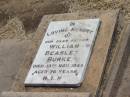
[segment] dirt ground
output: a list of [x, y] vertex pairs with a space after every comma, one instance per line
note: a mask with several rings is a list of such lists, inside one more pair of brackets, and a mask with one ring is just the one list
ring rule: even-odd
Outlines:
[[[27, 36], [35, 32], [36, 29], [42, 17], [47, 14], [56, 14], [60, 13], [75, 12], [89, 10], [102, 10], [115, 9], [120, 8], [124, 14], [127, 14], [129, 8], [126, 6], [130, 5], [124, 0], [88, 0], [50, 0], [52, 1], [46, 0], [0, 0], [0, 27], [2, 27], [6, 25], [10, 20], [14, 18], [18, 18], [19, 20], [23, 25], [25, 31], [25, 35], [27, 35]], [[9, 33], [8, 32], [6, 38], [10, 37]], [[0, 40], [3, 36], [1, 38], [1, 33], [0, 36]], [[18, 33], [13, 33], [16, 34]], [[3, 31], [2, 33], [4, 33]], [[128, 1], [129, 3], [129, 0]], [[12, 36], [12, 33], [11, 34]]]
[[[76, 12], [88, 10], [101, 10], [120, 9], [121, 11], [121, 15], [125, 17], [129, 17], [130, 16], [129, 11], [130, 13], [130, 1], [128, 0], [0, 0], [0, 91], [8, 90], [11, 85], [12, 81], [13, 83], [13, 78], [16, 74], [18, 70], [19, 65], [22, 61], [26, 52], [26, 48], [27, 48], [31, 45], [31, 41], [33, 41], [34, 34], [41, 19], [44, 15], [49, 14], [54, 14], [72, 12]], [[122, 24], [124, 23], [120, 23], [118, 26], [116, 35], [114, 36], [119, 36], [120, 33], [124, 26]], [[116, 45], [116, 42], [118, 42], [118, 38], [116, 38], [114, 43], [113, 45], [113, 49]], [[124, 75], [126, 76], [127, 71], [129, 72], [129, 70], [128, 69]], [[127, 95], [126, 97], [130, 97], [130, 94], [129, 96]], [[127, 79], [129, 78], [125, 78], [123, 79]], [[122, 90], [121, 88], [119, 91]]]
[[6, 24], [8, 20], [14, 17], [18, 17], [23, 23], [26, 30], [26, 31], [31, 30], [37, 28], [38, 23], [39, 25], [40, 19], [41, 19], [43, 15], [48, 14], [72, 12], [75, 12], [83, 10], [100, 10], [121, 8], [123, 11], [124, 7], [123, 9], [124, 0], [90, 0], [50, 0], [52, 1], [44, 0], [0, 0], [0, 21], [1, 26]]

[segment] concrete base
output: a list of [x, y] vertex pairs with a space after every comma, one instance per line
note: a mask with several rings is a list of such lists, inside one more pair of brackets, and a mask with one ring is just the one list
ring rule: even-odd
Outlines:
[[82, 93], [75, 92], [71, 93], [65, 92], [3, 92], [1, 96], [4, 97], [90, 97], [90, 94], [88, 93], [82, 92], [84, 93], [80, 92]]
[[[77, 13], [72, 13], [60, 14], [50, 15], [44, 16], [36, 32], [35, 38], [31, 46], [28, 50], [24, 60], [17, 75], [16, 79], [13, 84], [11, 90], [11, 91], [20, 92], [66, 92], [72, 93], [75, 92], [81, 92], [79, 93], [86, 92], [84, 93], [88, 92], [92, 94], [92, 96], [98, 95], [97, 94], [97, 92], [99, 88], [101, 81], [103, 72], [106, 65], [106, 61], [108, 56], [109, 50], [111, 43], [115, 27], [116, 27], [116, 23], [119, 11], [117, 10], [111, 10], [107, 11], [89, 11]], [[84, 19], [88, 19], [90, 18], [100, 18], [101, 20], [101, 24], [96, 40], [88, 66], [85, 76], [85, 78], [81, 86], [82, 87], [74, 88], [69, 88], [61, 87], [63, 88], [53, 87], [25, 87], [24, 82], [31, 65], [34, 58], [40, 45], [46, 31], [49, 23], [52, 21], [74, 20]]]

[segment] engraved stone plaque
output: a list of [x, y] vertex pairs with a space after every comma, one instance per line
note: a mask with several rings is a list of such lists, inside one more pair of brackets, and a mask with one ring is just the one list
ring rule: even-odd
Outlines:
[[30, 86], [73, 86], [80, 86], [83, 81], [85, 73], [90, 57], [91, 53], [100, 23], [100, 19], [85, 19], [83, 20], [78, 20], [62, 21], [58, 21], [52, 22], [50, 23], [46, 33], [37, 53], [25, 81], [25, 85]]

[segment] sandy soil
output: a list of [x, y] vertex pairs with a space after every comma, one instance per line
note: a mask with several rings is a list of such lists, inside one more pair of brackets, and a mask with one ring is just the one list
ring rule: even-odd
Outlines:
[[6, 24], [9, 19], [13, 17], [17, 17], [20, 18], [24, 25], [26, 30], [31, 30], [29, 29], [37, 28], [37, 24], [38, 25], [40, 20], [43, 15], [48, 14], [59, 13], [70, 12], [74, 12], [78, 11], [92, 9], [90, 10], [106, 9], [110, 9], [123, 8], [124, 0], [90, 0], [51, 0], [51, 2], [47, 0], [0, 0], [0, 17], [1, 25], [2, 25]]
[[[10, 19], [18, 17], [17, 18], [23, 23], [24, 29], [26, 34], [34, 33], [42, 17], [47, 14], [55, 14], [59, 13], [74, 12], [89, 10], [102, 10], [111, 9], [115, 9], [120, 8], [126, 15], [128, 12], [128, 2], [127, 4], [125, 0], [90, 0], [50, 0], [52, 1], [46, 0], [0, 0], [0, 27], [2, 27], [7, 24], [7, 23]], [[129, 0], [128, 1], [129, 3]]]

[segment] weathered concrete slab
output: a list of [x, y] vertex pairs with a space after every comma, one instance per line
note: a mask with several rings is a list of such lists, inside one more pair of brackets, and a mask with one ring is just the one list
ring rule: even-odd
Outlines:
[[14, 18], [9, 20], [6, 25], [2, 26], [0, 29], [0, 92], [3, 91], [5, 91], [10, 90], [10, 86], [11, 87], [13, 82], [15, 79], [15, 77], [18, 71], [20, 66], [24, 59], [24, 57], [26, 54], [27, 48], [28, 50], [29, 45], [31, 45], [31, 40], [27, 40], [27, 37], [25, 35], [25, 31], [23, 25], [23, 23], [16, 17]]
[[130, 24], [126, 23], [125, 22], [125, 26], [123, 30], [120, 35], [121, 37], [119, 41], [116, 49], [115, 54], [111, 63], [113, 65], [111, 65], [109, 73], [110, 73], [109, 76], [106, 87], [103, 91], [103, 97], [126, 97], [130, 96], [130, 92], [128, 92], [130, 89], [129, 83], [130, 79], [129, 75], [128, 77], [130, 70], [130, 66], [129, 64], [130, 60], [129, 56], [130, 56], [129, 52], [130, 46], [129, 48], [130, 34]]
[[0, 43], [0, 91], [5, 91], [10, 90], [11, 87], [13, 82], [15, 79], [15, 77], [18, 71], [20, 66], [21, 66], [21, 62], [23, 62], [24, 58], [24, 57], [26, 54], [26, 52], [29, 46], [28, 46], [31, 42], [28, 40], [20, 41], [16, 39], [4, 39], [6, 40], [1, 40]]
[[[52, 15], [44, 16], [45, 17], [41, 20], [41, 24], [40, 24], [36, 33], [36, 38], [33, 44], [25, 57], [25, 61], [24, 61], [22, 66], [18, 74], [17, 78], [12, 87], [12, 91], [18, 91], [38, 92], [36, 91], [41, 92], [39, 91], [46, 92], [67, 92], [89, 92], [95, 95], [99, 85], [100, 85], [100, 81], [102, 77], [102, 75], [105, 65], [110, 45], [116, 22], [117, 17], [118, 15], [118, 11], [113, 10], [111, 11], [95, 11], [91, 12], [91, 11], [77, 13], [63, 14]], [[49, 23], [52, 21], [71, 20], [73, 19], [74, 20], [91, 18], [95, 18], [96, 17], [100, 18], [102, 23], [100, 29], [99, 33], [98, 33], [97, 37], [93, 51], [90, 61], [88, 65], [88, 68], [85, 76], [85, 80], [84, 80], [82, 85], [78, 88], [61, 88], [39, 87], [25, 87], [24, 85], [24, 81], [29, 69], [33, 59], [34, 59], [35, 55], [43, 37], [45, 33]]]
[[90, 94], [88, 93], [83, 93], [77, 92], [78, 93], [71, 92], [73, 93], [61, 92], [56, 92], [58, 93], [54, 92], [3, 92], [1, 96], [4, 97], [90, 97]]

